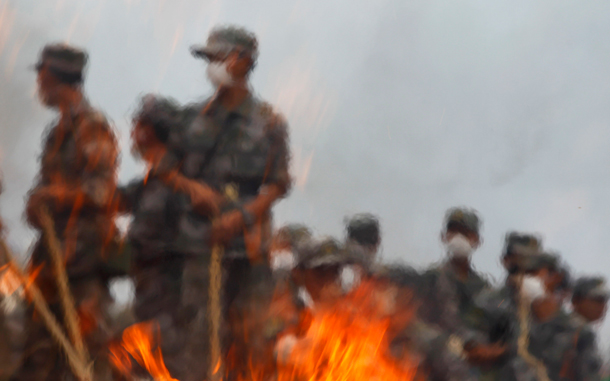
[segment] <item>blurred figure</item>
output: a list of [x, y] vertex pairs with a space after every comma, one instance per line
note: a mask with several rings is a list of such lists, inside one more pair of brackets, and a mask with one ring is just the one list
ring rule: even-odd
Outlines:
[[[47, 130], [40, 159], [41, 167], [35, 186], [30, 192], [27, 207], [28, 222], [36, 231], [41, 231], [40, 213], [42, 208], [48, 209], [58, 238], [64, 248], [65, 264], [85, 340], [92, 358], [96, 359], [96, 379], [103, 380], [109, 377], [104, 361], [106, 345], [109, 333], [107, 308], [111, 301], [108, 285], [109, 277], [125, 274], [125, 269], [115, 268], [108, 265], [117, 254], [119, 245], [117, 229], [114, 223], [115, 211], [112, 201], [116, 186], [116, 173], [118, 162], [118, 149], [114, 132], [103, 115], [89, 105], [82, 88], [87, 57], [85, 52], [64, 44], [46, 45], [36, 66], [39, 97], [44, 105], [59, 112], [61, 117]], [[14, 380], [48, 380], [65, 378], [69, 372], [66, 361], [40, 319], [30, 321], [24, 361]], [[30, 262], [31, 269], [42, 266], [36, 282], [59, 321], [63, 321], [52, 263], [42, 236], [35, 245]]]
[[385, 287], [390, 306], [390, 326], [386, 334], [388, 338], [390, 354], [400, 362], [407, 361], [415, 361], [418, 365], [418, 371], [423, 379], [434, 381], [465, 380], [473, 380], [467, 365], [460, 356], [455, 353], [452, 347], [450, 336], [434, 325], [428, 324], [417, 318], [416, 310], [418, 305], [425, 304], [426, 300], [419, 300], [414, 292], [420, 284], [420, 276], [414, 269], [404, 266], [397, 265], [384, 267], [375, 277], [375, 281]]
[[300, 224], [288, 224], [278, 230], [272, 239], [270, 251], [270, 262], [273, 272], [290, 271], [296, 266], [299, 256], [299, 251], [312, 240], [312, 232], [307, 226]]
[[600, 380], [602, 361], [597, 345], [596, 333], [593, 325], [601, 322], [605, 315], [610, 294], [604, 278], [598, 277], [584, 277], [578, 279], [575, 283], [572, 299], [573, 312], [570, 320], [573, 330], [571, 345], [564, 357], [560, 375], [563, 379], [576, 380]]
[[[134, 313], [137, 322], [155, 320], [159, 325], [161, 332], [161, 345], [166, 365], [173, 376], [178, 377], [186, 371], [179, 366], [179, 353], [185, 343], [184, 332], [178, 328], [182, 325], [181, 316], [181, 287], [185, 255], [179, 251], [176, 244], [180, 195], [152, 170], [144, 179], [138, 179], [119, 189], [120, 210], [133, 216], [127, 235], [127, 245], [132, 254], [132, 275], [135, 285]], [[147, 163], [150, 168], [155, 166], [155, 158], [165, 151], [172, 134], [178, 134], [181, 110], [176, 103], [168, 99], [148, 95], [142, 98], [140, 105], [133, 118], [132, 139], [132, 152]]]
[[452, 208], [447, 211], [441, 236], [446, 252], [446, 257], [440, 265], [427, 271], [423, 275], [420, 290], [423, 303], [420, 309], [420, 318], [427, 323], [437, 325], [444, 331], [453, 336], [452, 340], [460, 347], [474, 347], [483, 344], [486, 339], [480, 331], [478, 317], [474, 305], [475, 297], [484, 290], [489, 288], [489, 283], [472, 267], [472, 256], [481, 243], [481, 239], [479, 234], [481, 223], [476, 211], [464, 208]]
[[520, 292], [531, 301], [545, 295], [545, 286], [543, 280], [533, 275], [525, 276], [526, 272], [531, 274], [550, 258], [542, 254], [541, 239], [533, 235], [514, 232], [510, 232], [506, 236], [504, 249], [501, 260], [508, 273], [504, 286], [496, 290], [488, 290], [481, 293], [475, 301], [480, 317], [480, 326], [487, 336], [487, 344], [464, 346], [465, 353], [470, 363], [478, 365], [479, 378], [489, 380], [533, 380], [537, 379], [536, 369], [532, 368], [525, 360], [518, 355], [518, 342], [521, 331], [519, 316], [519, 310]]
[[233, 360], [243, 367], [247, 364], [247, 349], [241, 344], [244, 338], [235, 338], [244, 317], [255, 313], [270, 302], [272, 292], [271, 271], [268, 260], [271, 237], [271, 206], [290, 191], [288, 132], [287, 123], [270, 105], [254, 96], [248, 80], [258, 60], [258, 41], [254, 34], [242, 28], [230, 26], [213, 28], [205, 45], [193, 47], [192, 54], [207, 61], [207, 76], [217, 92], [203, 102], [188, 106], [183, 110], [181, 121], [184, 130], [167, 148], [156, 157], [154, 171], [169, 184], [188, 197], [181, 198], [178, 222], [177, 249], [186, 255], [183, 277], [182, 303], [187, 310], [192, 310], [190, 339], [187, 347], [189, 370], [188, 381], [192, 378], [198, 380], [205, 376], [209, 363], [206, 359], [209, 343], [200, 337], [207, 337], [209, 267], [212, 250], [215, 246], [224, 248], [222, 260], [222, 315], [231, 328], [223, 332], [223, 349], [226, 354], [231, 347]]
[[[544, 363], [550, 380], [562, 380], [561, 370], [564, 365], [567, 353], [572, 348], [574, 331], [571, 326], [570, 317], [563, 307], [564, 300], [571, 291], [571, 285], [567, 268], [556, 265], [549, 261], [534, 272], [529, 272], [528, 277], [536, 276], [538, 282], [544, 286], [544, 292], [538, 291], [539, 296], [531, 302], [532, 317], [529, 340], [529, 352]], [[537, 286], [533, 288], [541, 289]]]
[[371, 272], [375, 271], [375, 267], [378, 261], [378, 253], [381, 243], [381, 235], [379, 219], [373, 215], [368, 213], [361, 213], [346, 219], [346, 236], [344, 249], [350, 259], [348, 264], [343, 267], [340, 274], [343, 290], [347, 292], [358, 286], [362, 279], [369, 276]]

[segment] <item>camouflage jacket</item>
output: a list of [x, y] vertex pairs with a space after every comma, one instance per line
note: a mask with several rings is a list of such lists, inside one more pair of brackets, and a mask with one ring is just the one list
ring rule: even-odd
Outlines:
[[[228, 111], [218, 103], [210, 100], [186, 108], [184, 112], [183, 125], [183, 134], [176, 140], [170, 142], [170, 147], [181, 165], [181, 171], [188, 178], [201, 181], [227, 196], [232, 202], [228, 210], [241, 206], [254, 199], [265, 185], [277, 184], [287, 193], [292, 183], [288, 171], [289, 152], [287, 124], [283, 117], [275, 113], [268, 104], [252, 96], [248, 96], [236, 110]], [[177, 244], [181, 251], [193, 253], [206, 253], [209, 249], [207, 242], [210, 231], [210, 219], [195, 212], [186, 197], [182, 197], [180, 202], [181, 210], [179, 221]], [[243, 236], [237, 236], [226, 246], [225, 256], [245, 256], [245, 244]], [[271, 216], [270, 211], [261, 222], [262, 245], [258, 250], [265, 250], [270, 238]]]
[[489, 343], [501, 343], [507, 345], [507, 350], [504, 356], [496, 363], [480, 367], [477, 372], [480, 372], [479, 379], [484, 380], [515, 381], [535, 381], [539, 379], [535, 368], [519, 355], [518, 346], [518, 341], [521, 330], [521, 326], [519, 318], [517, 290], [507, 281], [505, 285], [499, 289], [483, 291], [476, 299], [475, 304], [481, 317], [480, 322], [482, 330], [486, 333]]
[[[79, 275], [91, 272], [116, 251], [117, 237], [112, 201], [116, 186], [116, 173], [118, 165], [118, 149], [115, 134], [104, 116], [92, 108], [84, 99], [78, 106], [73, 108], [69, 115], [64, 116], [48, 129], [40, 159], [41, 167], [36, 184], [30, 192], [35, 193], [43, 187], [55, 185], [71, 189], [81, 189], [85, 201], [81, 206], [77, 203], [60, 208], [56, 203], [48, 205], [58, 238], [63, 242], [66, 258], [68, 275]], [[32, 255], [33, 263], [47, 262], [46, 250], [39, 245]]]
[[592, 328], [590, 323], [588, 323], [580, 316], [575, 312], [570, 315], [570, 321], [574, 329], [575, 333], [573, 337], [573, 344], [575, 347], [573, 351], [574, 356], [568, 356], [568, 359], [572, 359], [572, 367], [566, 366], [566, 380], [587, 381], [595, 381], [601, 379], [601, 374], [602, 360], [598, 349], [596, 335]]
[[448, 261], [440, 266], [427, 271], [422, 276], [421, 286], [422, 300], [426, 301], [420, 308], [420, 316], [424, 322], [438, 325], [442, 329], [450, 334], [458, 335], [465, 343], [472, 340], [479, 341], [483, 340], [480, 331], [480, 311], [476, 308], [474, 302], [477, 295], [490, 287], [488, 282], [475, 271], [471, 269], [466, 280], [460, 280], [454, 269]]
[[121, 198], [125, 207], [133, 217], [128, 233], [129, 244], [135, 249], [133, 254], [136, 261], [153, 259], [175, 250], [175, 242], [177, 235], [177, 229], [179, 213], [179, 196], [159, 179], [153, 177], [133, 181], [126, 186], [120, 188]]

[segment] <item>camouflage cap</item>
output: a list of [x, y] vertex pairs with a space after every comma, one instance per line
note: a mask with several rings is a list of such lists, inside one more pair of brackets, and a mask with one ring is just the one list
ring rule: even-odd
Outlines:
[[361, 213], [346, 219], [346, 227], [348, 239], [353, 240], [362, 245], [367, 245], [374, 246], [379, 244], [381, 239], [380, 234], [380, 228], [379, 219], [371, 213]]
[[312, 233], [310, 228], [302, 224], [295, 223], [291, 224], [288, 224], [279, 229], [276, 234], [276, 238], [280, 241], [290, 246], [294, 246], [304, 241], [308, 240], [312, 238]]
[[258, 56], [258, 42], [256, 36], [251, 32], [243, 28], [234, 26], [218, 27], [212, 30], [204, 46], [195, 46], [191, 47], [191, 51], [194, 56], [208, 60], [216, 56], [225, 57], [232, 52], [236, 50], [250, 55], [254, 63]]
[[607, 288], [605, 279], [602, 277], [580, 277], [575, 283], [573, 291], [573, 299], [584, 298], [604, 298], [606, 301], [610, 296], [610, 290]]
[[344, 253], [338, 241], [333, 238], [325, 238], [320, 241], [312, 243], [309, 247], [305, 248], [300, 252], [299, 265], [306, 268], [314, 268], [324, 266], [340, 265], [348, 262], [348, 259]]
[[519, 261], [521, 269], [524, 271], [534, 271], [546, 268], [552, 271], [558, 271], [559, 259], [557, 255], [549, 253], [538, 253], [540, 254], [528, 255], [522, 257], [521, 261]]
[[450, 209], [446, 213], [444, 226], [445, 230], [448, 230], [458, 228], [465, 229], [472, 232], [478, 234], [481, 226], [481, 222], [475, 209], [460, 207], [455, 207]]
[[531, 234], [514, 232], [510, 232], [506, 234], [503, 255], [505, 257], [509, 255], [525, 255], [523, 256], [540, 254], [542, 249], [541, 238]]
[[45, 67], [49, 68], [50, 71], [59, 76], [68, 76], [72, 78], [77, 82], [83, 81], [83, 72], [88, 60], [88, 56], [83, 50], [61, 43], [54, 44], [49, 44], [45, 46], [40, 54], [39, 59], [34, 68], [38, 71]]

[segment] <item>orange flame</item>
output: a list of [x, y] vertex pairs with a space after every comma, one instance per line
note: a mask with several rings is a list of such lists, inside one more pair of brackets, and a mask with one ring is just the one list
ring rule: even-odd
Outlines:
[[[310, 311], [309, 327], [303, 337], [287, 336], [280, 340], [291, 338], [289, 353], [282, 354], [280, 349], [278, 359], [277, 381], [359, 381], [363, 380], [406, 381], [418, 379], [416, 360], [409, 356], [399, 360], [389, 354], [390, 329], [392, 325], [392, 313], [388, 304], [388, 296], [372, 282], [365, 282], [344, 298], [333, 301], [332, 305], [316, 307], [315, 311]], [[250, 365], [250, 374], [239, 381], [266, 381], [262, 367]], [[413, 317], [414, 309], [409, 318]]]
[[109, 349], [111, 353], [110, 359], [117, 370], [129, 377], [131, 374], [132, 365], [130, 356], [134, 359], [144, 368], [145, 368], [155, 381], [179, 381], [171, 377], [171, 376], [165, 365], [160, 347], [158, 346], [160, 342], [158, 333], [159, 329], [156, 323], [150, 321], [132, 325], [123, 332], [121, 344], [112, 344]]

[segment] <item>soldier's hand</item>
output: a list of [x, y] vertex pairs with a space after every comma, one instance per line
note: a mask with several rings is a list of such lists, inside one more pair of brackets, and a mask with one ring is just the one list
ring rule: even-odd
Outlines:
[[226, 213], [214, 221], [210, 237], [211, 244], [226, 244], [242, 230], [244, 225], [243, 217], [240, 211], [233, 211]]
[[465, 353], [468, 360], [471, 364], [484, 365], [493, 363], [499, 360], [506, 353], [507, 349], [506, 345], [501, 344], [497, 343], [491, 344], [477, 344], [464, 348]]
[[40, 215], [43, 206], [51, 210], [58, 206], [58, 203], [62, 200], [68, 199], [72, 192], [66, 187], [55, 185], [51, 185], [40, 188], [34, 191], [29, 198], [26, 207], [26, 215], [29, 223], [35, 227], [40, 227]]

